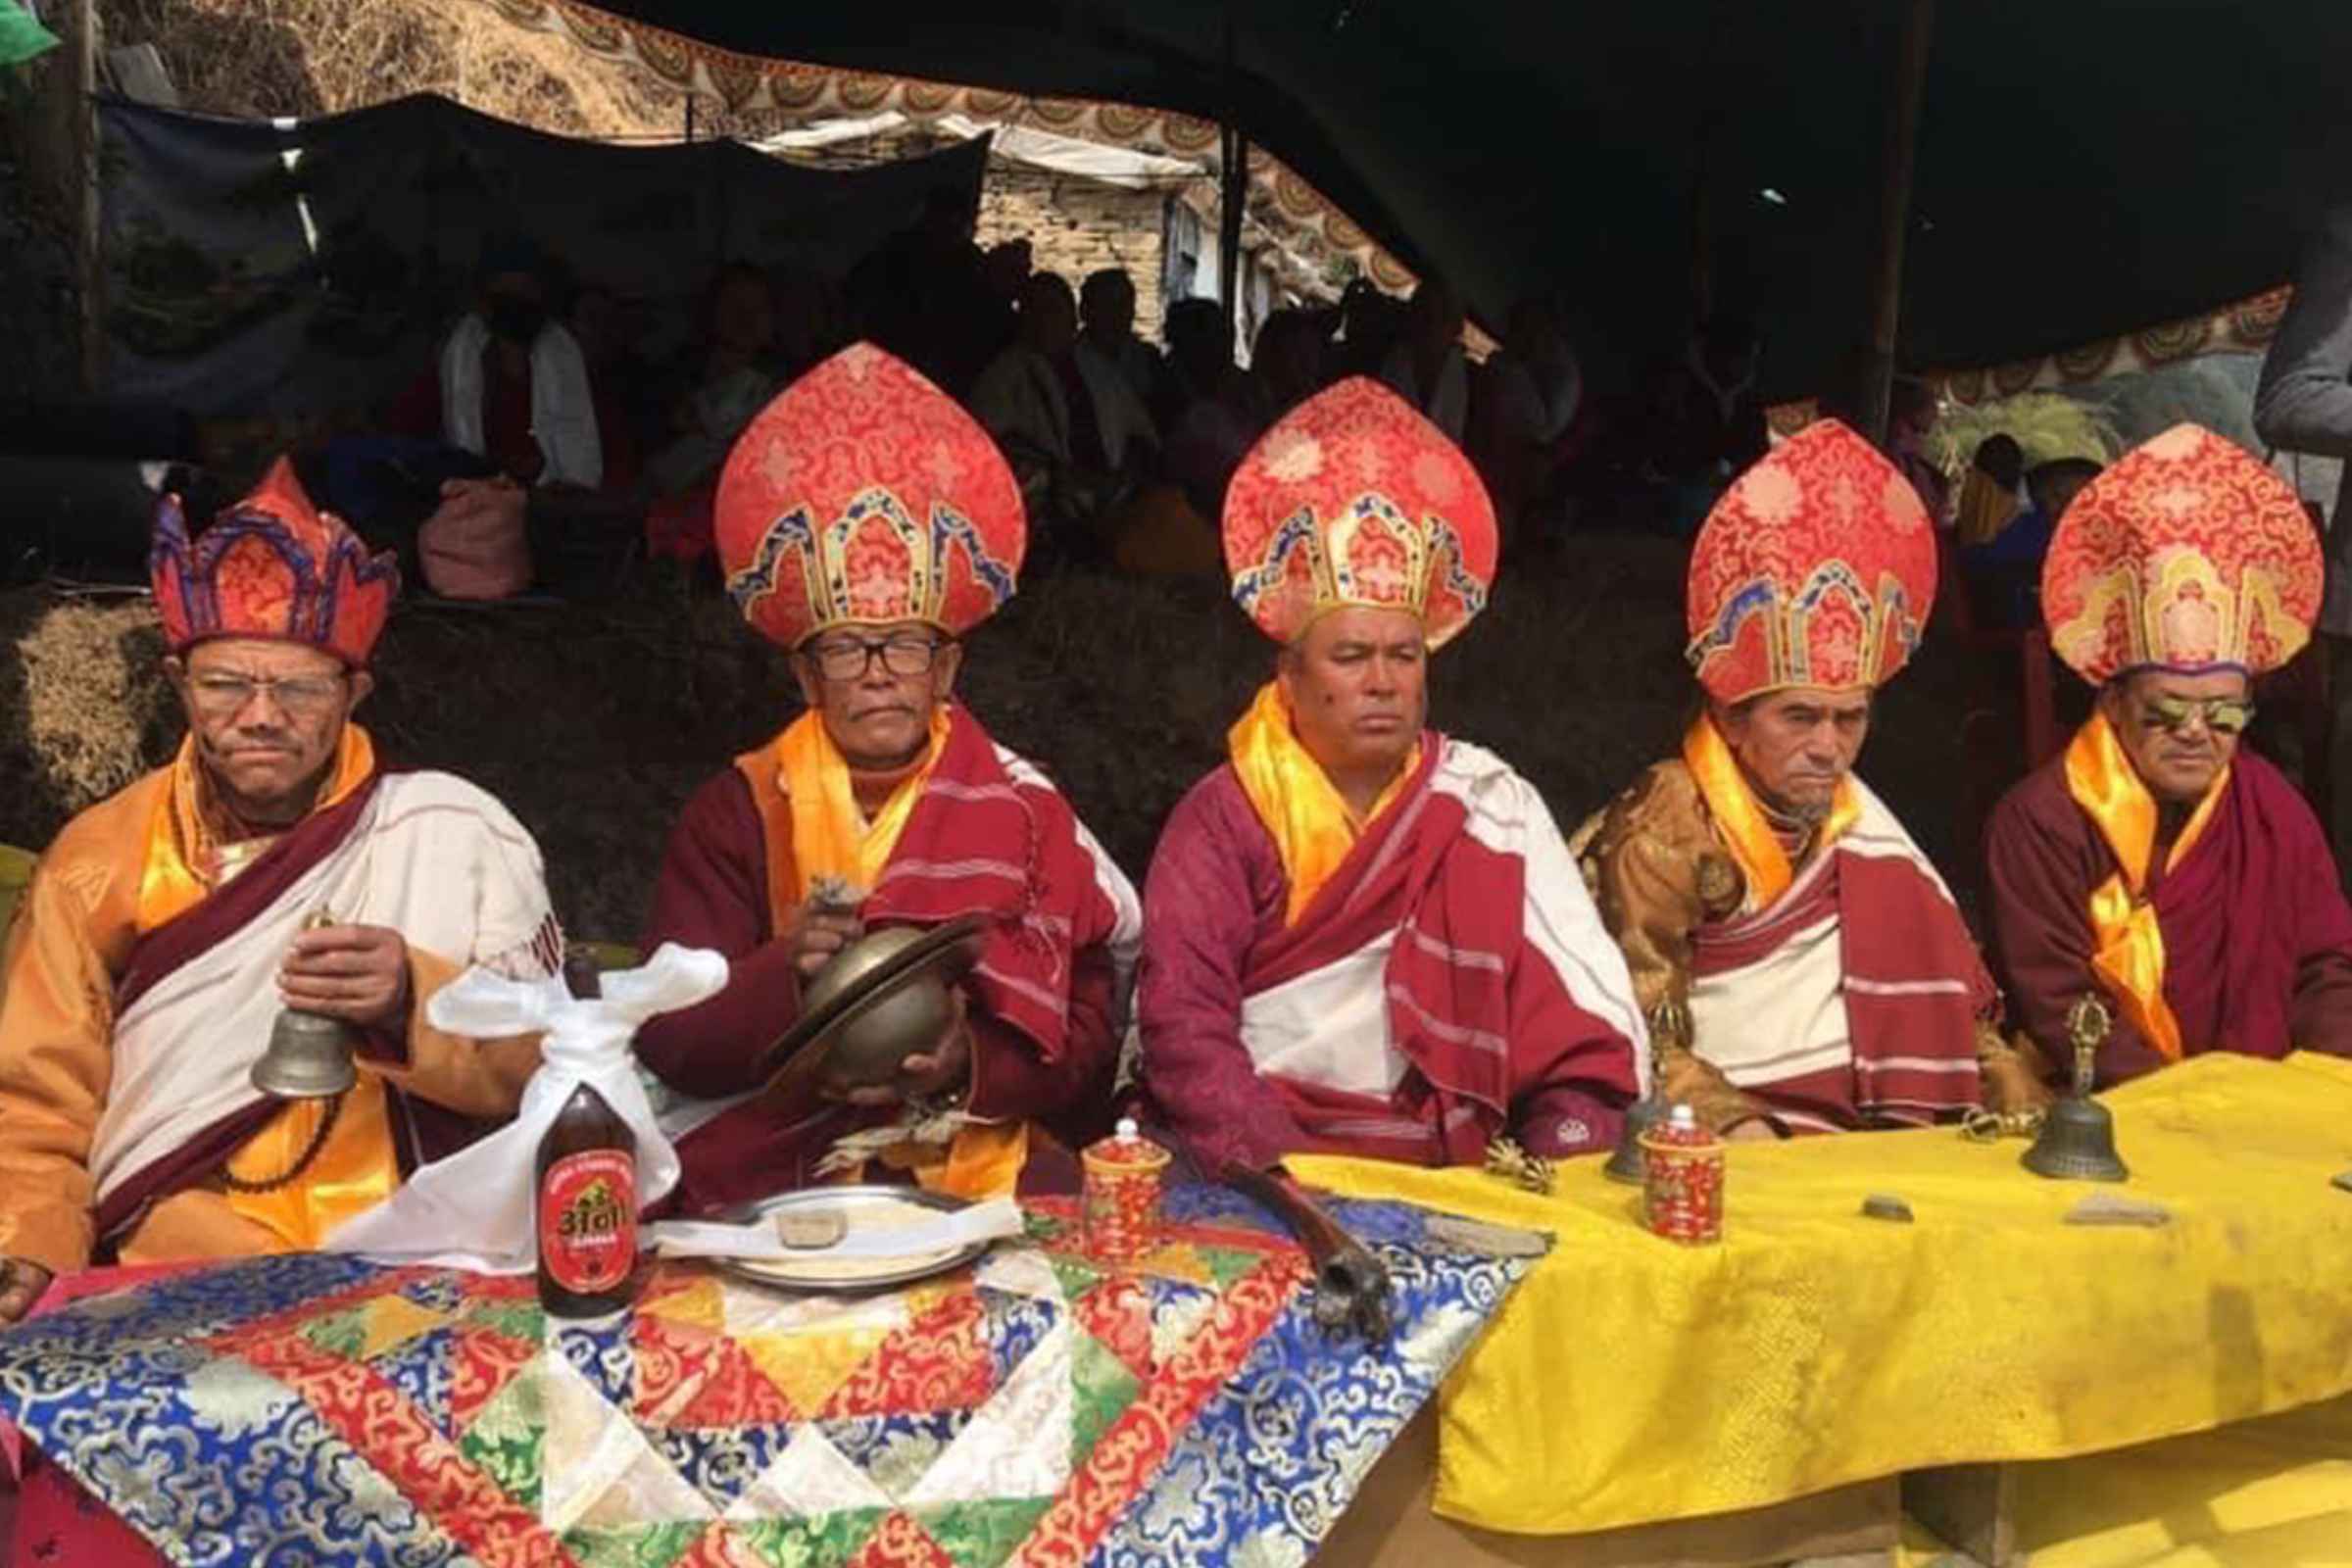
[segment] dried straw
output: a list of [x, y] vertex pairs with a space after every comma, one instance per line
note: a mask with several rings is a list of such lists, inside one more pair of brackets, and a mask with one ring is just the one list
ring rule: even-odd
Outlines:
[[[724, 600], [651, 587], [620, 604], [466, 611], [402, 606], [378, 658], [379, 690], [363, 713], [392, 764], [450, 768], [501, 796], [540, 839], [563, 912], [585, 935], [625, 940], [635, 935], [670, 824], [691, 790], [782, 726], [799, 705], [780, 656], [746, 632]], [[1140, 879], [1164, 817], [1185, 790], [1221, 760], [1224, 731], [1271, 668], [1271, 650], [1215, 587], [1071, 574], [1035, 584], [972, 640], [961, 694], [1001, 741], [1046, 767], [1115, 858]], [[1541, 788], [1566, 829], [1673, 746], [1691, 691], [1680, 655], [1682, 547], [1653, 540], [1580, 543], [1572, 563], [1509, 575], [1492, 610], [1433, 662], [1433, 719], [1445, 729], [1498, 751]], [[92, 603], [23, 590], [0, 595], [0, 842], [44, 845], [68, 816], [168, 757], [179, 728], [168, 688], [152, 673], [160, 646], [146, 603]], [[1932, 644], [1883, 703], [1864, 770], [1935, 856], [1961, 850], [1952, 826], [1970, 768], [2004, 770], [2012, 760], [1966, 758], [1959, 731], [1968, 687], [1954, 655]]]

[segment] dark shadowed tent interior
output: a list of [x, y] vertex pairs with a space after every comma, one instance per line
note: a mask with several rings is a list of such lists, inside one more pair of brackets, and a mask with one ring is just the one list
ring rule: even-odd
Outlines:
[[[1448, 275], [1491, 324], [1522, 294], [1560, 288], [1575, 305], [1587, 352], [1621, 363], [1677, 351], [1690, 309], [1694, 230], [1704, 227], [1715, 307], [1751, 314], [1767, 327], [1769, 395], [1819, 390], [1867, 335], [1892, 86], [1907, 0], [1647, 0], [1641, 4], [1529, 4], [1516, 0], [1007, 0], [983, 7], [910, 0], [885, 7], [774, 5], [765, 0], [606, 0], [599, 10], [722, 51], [1047, 95], [1111, 100], [1225, 120], [1291, 165], [1409, 265]], [[2211, 310], [2285, 280], [2299, 232], [2348, 167], [2341, 62], [2352, 55], [2352, 9], [2325, 0], [2080, 0], [2034, 6], [1950, 0], [1934, 7], [1897, 359], [1927, 369], [1992, 366]], [[503, 10], [530, 12], [556, 0], [503, 0]]]

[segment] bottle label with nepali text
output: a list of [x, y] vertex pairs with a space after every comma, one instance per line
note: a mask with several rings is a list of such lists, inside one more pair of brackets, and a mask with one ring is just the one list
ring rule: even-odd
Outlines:
[[564, 1155], [549, 1167], [541, 1184], [538, 1219], [539, 1247], [548, 1276], [564, 1290], [589, 1297], [608, 1292], [628, 1278], [636, 1262], [637, 1219], [633, 1154], [606, 1148]]

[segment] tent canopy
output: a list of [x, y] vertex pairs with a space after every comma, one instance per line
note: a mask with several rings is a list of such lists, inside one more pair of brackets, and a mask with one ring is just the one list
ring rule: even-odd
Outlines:
[[[1690, 314], [1693, 239], [1702, 207], [1717, 307], [1752, 315], [1766, 335], [1772, 391], [1812, 390], [1832, 377], [1867, 333], [1887, 118], [1904, 0], [1645, 0], [1634, 5], [1531, 5], [1515, 0], [1003, 0], [985, 7], [907, 0], [886, 7], [775, 5], [772, 0], [597, 0], [602, 11], [736, 53], [1054, 96], [1107, 99], [1229, 120], [1298, 170], [1409, 264], [1449, 275], [1490, 322], [1522, 294], [1559, 291], [1592, 349], [1621, 363], [1676, 350]], [[1993, 365], [2204, 312], [2279, 282], [2352, 148], [2341, 64], [2352, 57], [2352, 8], [2328, 0], [2082, 0], [2035, 5], [1945, 0], [1937, 6], [1919, 146], [1899, 358], [1932, 368]]]

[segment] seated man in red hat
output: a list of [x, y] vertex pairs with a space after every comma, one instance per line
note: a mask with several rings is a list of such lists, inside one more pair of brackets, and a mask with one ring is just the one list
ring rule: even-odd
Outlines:
[[[373, 687], [368, 663], [399, 583], [390, 558], [371, 558], [338, 518], [315, 511], [283, 460], [254, 493], [191, 541], [175, 499], [163, 503], [151, 560], [153, 586], [189, 732], [173, 761], [71, 820], [39, 862], [8, 943], [0, 989], [0, 1321], [22, 1315], [51, 1272], [79, 1268], [100, 1252], [132, 1262], [314, 1249], [338, 1222], [383, 1200], [412, 1166], [513, 1111], [538, 1057], [535, 1038], [487, 1044], [443, 1035], [423, 1023], [424, 1000], [463, 968], [480, 962], [521, 977], [553, 974], [562, 952], [533, 840], [495, 800], [446, 773], [385, 773], [352, 712]], [[278, 1101], [249, 1081], [283, 1006], [339, 1018], [356, 1029], [361, 1070], [356, 1087], [332, 1101]]]
[[1743, 473], [1715, 505], [1695, 541], [1688, 581], [1689, 651], [1704, 699], [1677, 757], [1655, 765], [1580, 829], [1575, 843], [1604, 918], [1625, 952], [1651, 1033], [1662, 1094], [1735, 1139], [1924, 1123], [1985, 1102], [2008, 1109], [2039, 1093], [1997, 1033], [1999, 999], [1945, 885], [1886, 806], [1851, 772], [1870, 723], [1874, 692], [1910, 659], [1935, 591], [1936, 553], [1930, 519], [1916, 493], [1886, 459], [1842, 424], [1824, 419], [1794, 436]]
[[[1013, 474], [981, 427], [939, 389], [890, 354], [861, 343], [837, 355], [782, 393], [749, 427], [724, 467], [716, 499], [716, 539], [733, 596], [754, 627], [789, 650], [807, 710], [779, 735], [713, 778], [688, 803], [665, 855], [646, 940], [719, 950], [733, 965], [727, 988], [700, 1006], [653, 1020], [638, 1037], [640, 1058], [708, 1116], [679, 1137], [682, 1207], [699, 1211], [799, 1186], [839, 1167], [909, 1172], [925, 1187], [970, 1198], [1010, 1192], [1029, 1158], [1050, 1147], [1049, 1122], [1076, 1142], [1109, 1102], [1140, 919], [1133, 889], [1038, 769], [999, 745], [952, 696], [965, 635], [1012, 596], [1027, 534]], [[797, 1079], [768, 1088], [770, 1048], [802, 1014], [804, 988], [831, 956], [871, 927], [939, 925], [971, 914], [987, 920], [979, 959], [958, 990], [960, 1020], [882, 1087], [802, 1094]]]
[[2352, 1055], [2352, 923], [2327, 838], [2311, 808], [2276, 768], [2238, 745], [2252, 712], [2252, 679], [2286, 662], [2306, 644], [2323, 589], [2321, 549], [2295, 492], [2263, 464], [2221, 436], [2183, 424], [2144, 444], [2087, 485], [2063, 514], [2043, 568], [2042, 600], [2056, 654], [2099, 691], [2094, 711], [2061, 756], [2018, 784], [1996, 808], [1986, 838], [1996, 953], [2014, 1009], [2056, 1076], [2068, 1070], [2067, 1012], [2085, 994], [2105, 999], [2116, 1021], [2093, 1065], [2101, 1086], [2135, 1077], [2190, 1054], [2226, 1050], [2274, 1058], [2300, 1048]]
[[1494, 513], [1473, 467], [1433, 425], [1378, 383], [1355, 377], [1308, 401], [1266, 433], [1227, 490], [1223, 537], [1237, 600], [1279, 648], [1274, 677], [1229, 733], [1230, 760], [1197, 785], [1171, 814], [1150, 869], [1139, 1004], [1144, 1084], [1159, 1114], [1204, 1167], [1228, 1160], [1268, 1167], [1293, 1152], [1344, 1152], [1426, 1164], [1478, 1163], [1492, 1138], [1509, 1134], [1543, 1156], [1608, 1149], [1636, 1093], [1642, 1026], [1624, 971], [1539, 792], [1494, 756], [1426, 727], [1426, 659], [1483, 609], [1496, 555]]

